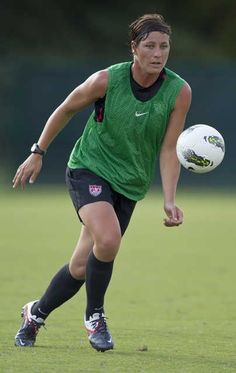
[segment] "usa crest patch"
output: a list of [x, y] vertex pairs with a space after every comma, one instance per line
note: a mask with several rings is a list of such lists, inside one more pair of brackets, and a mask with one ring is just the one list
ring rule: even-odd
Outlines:
[[96, 197], [101, 194], [102, 190], [102, 186], [100, 185], [89, 185], [89, 192], [92, 196]]

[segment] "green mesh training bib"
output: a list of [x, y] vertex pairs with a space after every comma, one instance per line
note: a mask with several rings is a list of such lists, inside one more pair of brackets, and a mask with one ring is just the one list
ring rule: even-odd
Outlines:
[[167, 124], [177, 96], [184, 83], [183, 79], [169, 69], [165, 69], [166, 76], [156, 95], [146, 102], [142, 102], [135, 97], [132, 91], [130, 81], [130, 71], [131, 61], [109, 66], [108, 85], [106, 96], [104, 117], [102, 122], [96, 122], [94, 111], [90, 116], [80, 139], [76, 142], [69, 159], [68, 166], [73, 169], [78, 168], [86, 168], [107, 180], [113, 189], [131, 199], [136, 201], [142, 199], [148, 190], [152, 181], [156, 164], [156, 160], [166, 129]]

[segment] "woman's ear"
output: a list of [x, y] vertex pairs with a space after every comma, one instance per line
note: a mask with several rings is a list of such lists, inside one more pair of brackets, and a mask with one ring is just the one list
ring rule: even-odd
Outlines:
[[136, 44], [133, 40], [131, 43], [131, 51], [133, 55], [135, 53], [136, 45]]

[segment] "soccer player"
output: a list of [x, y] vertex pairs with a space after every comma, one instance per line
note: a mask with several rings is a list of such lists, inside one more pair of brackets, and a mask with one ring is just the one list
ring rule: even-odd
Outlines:
[[70, 195], [82, 226], [79, 239], [69, 263], [59, 270], [40, 299], [29, 302], [22, 309], [23, 322], [15, 337], [15, 345], [20, 347], [33, 346], [39, 329], [51, 312], [76, 294], [85, 282], [86, 287], [87, 305], [84, 317], [84, 321], [92, 347], [99, 351], [112, 349], [114, 344], [106, 322], [104, 306], [104, 297], [112, 276], [113, 264], [137, 201], [143, 199], [149, 188], [153, 177], [157, 155], [159, 154], [160, 169], [164, 199], [164, 209], [166, 216], [163, 223], [168, 227], [179, 226], [183, 221], [183, 212], [175, 205], [175, 197], [180, 168], [175, 149], [177, 138], [182, 131], [191, 100], [191, 89], [185, 80], [166, 67], [170, 49], [171, 28], [160, 14], [145, 14], [130, 24], [130, 46], [133, 57], [131, 61], [116, 64], [93, 74], [75, 89], [50, 116], [37, 143], [32, 146], [30, 155], [19, 167], [13, 179], [13, 187], [25, 186], [27, 181], [34, 183], [41, 169], [43, 157], [51, 142], [77, 112], [94, 103], [94, 110], [88, 120], [81, 138], [77, 140], [69, 158], [66, 174], [66, 179]]

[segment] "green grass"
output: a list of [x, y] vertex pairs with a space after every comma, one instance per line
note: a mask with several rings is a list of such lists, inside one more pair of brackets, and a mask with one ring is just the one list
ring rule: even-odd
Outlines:
[[0, 210], [1, 232], [0, 248], [1, 282], [0, 333], [0, 373], [23, 372], [41, 373], [48, 372], [98, 372], [198, 373], [236, 372], [236, 300], [235, 293], [236, 273], [235, 269], [236, 257], [236, 193], [216, 192], [202, 193], [194, 191], [181, 192], [177, 202], [185, 211], [185, 224], [178, 228], [167, 228], [163, 226], [162, 198], [160, 194], [151, 194], [143, 201], [138, 204], [115, 264], [113, 278], [106, 297], [106, 311], [110, 328], [116, 344], [113, 351], [98, 353], [89, 346], [83, 324], [83, 314], [85, 306], [85, 294], [84, 289], [75, 297], [54, 312], [47, 321], [47, 330], [41, 329], [34, 349], [16, 349], [13, 344], [14, 336], [20, 324], [20, 309], [25, 302], [39, 298], [55, 271], [69, 259], [79, 234], [80, 226], [65, 188], [58, 189], [34, 187], [24, 192], [19, 190], [0, 194]]

